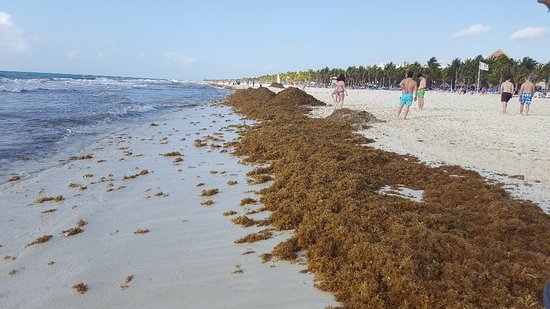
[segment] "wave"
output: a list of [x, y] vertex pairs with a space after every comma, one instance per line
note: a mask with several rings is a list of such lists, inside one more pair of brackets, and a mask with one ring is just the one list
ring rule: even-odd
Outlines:
[[166, 80], [142, 79], [130, 78], [87, 77], [47, 77], [33, 78], [29, 77], [25, 78], [14, 78], [0, 77], [0, 92], [9, 92], [16, 93], [45, 90], [67, 90], [71, 89], [82, 90], [89, 90], [101, 88], [127, 89], [138, 88], [144, 88], [157, 85], [171, 85], [171, 81]]

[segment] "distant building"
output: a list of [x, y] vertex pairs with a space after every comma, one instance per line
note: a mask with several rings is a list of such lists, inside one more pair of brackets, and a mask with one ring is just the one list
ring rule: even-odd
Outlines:
[[498, 48], [495, 52], [485, 58], [487, 60], [492, 60], [504, 55], [506, 58], [510, 58], [503, 50], [499, 49]]

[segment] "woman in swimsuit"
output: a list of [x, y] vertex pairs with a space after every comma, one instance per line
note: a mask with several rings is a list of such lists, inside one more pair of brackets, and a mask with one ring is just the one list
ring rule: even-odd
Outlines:
[[340, 109], [341, 107], [342, 109], [344, 100], [344, 95], [348, 95], [347, 88], [346, 90], [345, 84], [346, 78], [345, 76], [342, 72], [337, 79], [336, 87], [332, 94], [332, 97], [335, 98], [336, 106], [335, 104], [335, 109], [339, 109], [338, 108], [338, 104]]

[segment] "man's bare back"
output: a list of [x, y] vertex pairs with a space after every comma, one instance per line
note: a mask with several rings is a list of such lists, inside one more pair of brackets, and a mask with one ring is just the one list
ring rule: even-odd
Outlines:
[[418, 90], [419, 89], [426, 89], [426, 79], [424, 77], [420, 77], [419, 82]]
[[403, 94], [408, 93], [416, 93], [417, 89], [417, 85], [416, 81], [411, 78], [406, 78], [401, 81], [400, 85]]
[[503, 92], [512, 93], [513, 95], [514, 89], [514, 85], [508, 80], [506, 80], [506, 81], [502, 83], [501, 88], [501, 93]]
[[529, 93], [534, 94], [535, 90], [535, 86], [534, 85], [530, 80], [526, 80], [522, 85], [520, 90], [520, 94], [525, 93]]

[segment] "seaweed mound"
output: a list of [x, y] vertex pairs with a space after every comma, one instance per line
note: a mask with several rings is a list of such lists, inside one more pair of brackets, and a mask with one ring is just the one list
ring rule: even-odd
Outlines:
[[251, 88], [237, 91], [229, 97], [226, 103], [234, 107], [237, 111], [253, 118], [267, 120], [271, 120], [283, 114], [290, 117], [301, 116], [309, 111], [309, 106], [321, 106], [326, 104], [316, 99], [312, 96], [297, 88], [288, 88], [276, 94], [268, 89], [263, 87], [255, 89]]
[[[280, 230], [294, 230], [292, 237], [276, 246], [272, 252], [273, 257], [294, 260], [301, 251], [306, 253], [308, 270], [314, 273], [319, 288], [333, 293], [344, 308], [519, 308], [543, 307], [542, 290], [550, 275], [550, 217], [532, 202], [513, 199], [501, 185], [489, 183], [477, 173], [455, 166], [429, 167], [411, 156], [403, 156], [366, 146], [367, 139], [355, 133], [351, 126], [339, 120], [309, 118], [302, 112], [308, 109], [294, 99], [282, 100], [287, 93], [282, 92], [266, 101], [271, 94], [264, 92], [237, 93], [227, 100], [238, 112], [257, 121], [254, 125], [239, 132], [240, 138], [235, 146], [235, 155], [244, 157], [244, 162], [269, 165], [269, 170], [257, 170], [258, 174], [269, 173], [275, 175], [271, 186], [260, 190], [261, 202], [271, 213], [265, 222]], [[423, 202], [378, 193], [383, 186], [398, 186], [423, 191]], [[256, 100], [246, 95], [260, 94]], [[244, 103], [235, 98], [239, 96], [247, 99]]]
[[330, 115], [325, 118], [327, 119], [336, 120], [340, 120], [353, 127], [354, 129], [359, 130], [367, 129], [371, 127], [369, 124], [375, 123], [386, 122], [378, 119], [371, 113], [365, 111], [351, 110], [347, 108], [344, 108], [336, 110]]
[[287, 105], [310, 106], [325, 106], [326, 104], [318, 100], [312, 96], [303, 91], [299, 89], [294, 87], [290, 87], [278, 93], [275, 97], [270, 100], [269, 104], [274, 105]]
[[231, 100], [240, 102], [242, 104], [261, 104], [266, 102], [272, 99], [275, 95], [275, 93], [268, 89], [264, 87], [260, 87], [255, 89], [251, 88], [241, 90], [237, 90], [230, 98]]
[[273, 82], [272, 82], [269, 87], [278, 88], [284, 88], [284, 87], [281, 83]]

